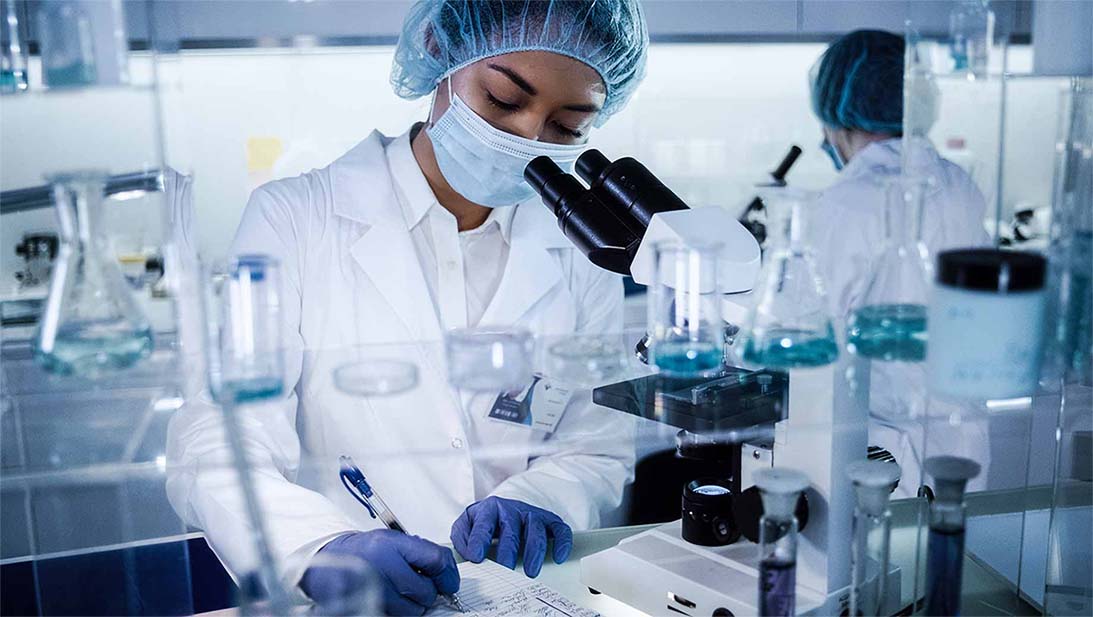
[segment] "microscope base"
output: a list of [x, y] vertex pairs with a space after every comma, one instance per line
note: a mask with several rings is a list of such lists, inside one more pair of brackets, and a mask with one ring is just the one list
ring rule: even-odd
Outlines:
[[[706, 547], [690, 544], [681, 538], [681, 522], [677, 520], [623, 540], [614, 547], [581, 559], [581, 580], [584, 585], [652, 615], [673, 614], [730, 616], [757, 615], [758, 563], [757, 546], [745, 540], [723, 547]], [[796, 612], [800, 615], [844, 615], [849, 602], [849, 587], [827, 595], [797, 582]], [[900, 585], [900, 569], [891, 567], [888, 577], [888, 590], [885, 614], [892, 615], [899, 611]]]

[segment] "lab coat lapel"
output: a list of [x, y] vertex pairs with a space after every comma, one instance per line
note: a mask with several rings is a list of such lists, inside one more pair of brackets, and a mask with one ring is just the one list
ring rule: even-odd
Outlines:
[[516, 323], [562, 280], [560, 265], [549, 249], [560, 245], [566, 241], [556, 227], [548, 210], [539, 203], [529, 202], [519, 206], [514, 216], [510, 238], [510, 252], [500, 284], [481, 321], [483, 325]]
[[410, 235], [398, 206], [385, 151], [391, 140], [374, 131], [368, 138], [335, 163], [334, 184], [334, 210], [337, 215], [365, 226], [365, 230], [349, 247], [350, 254], [409, 331], [411, 339], [418, 341], [438, 341], [441, 337], [440, 325]]
[[377, 224], [370, 227], [353, 245], [350, 250], [352, 256], [407, 328], [415, 341], [437, 341], [442, 337], [438, 319], [408, 231], [403, 227]]

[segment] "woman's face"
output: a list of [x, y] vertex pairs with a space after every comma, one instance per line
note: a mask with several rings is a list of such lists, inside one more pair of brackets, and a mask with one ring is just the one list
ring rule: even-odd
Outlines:
[[[559, 144], [576, 144], [585, 142], [594, 119], [605, 101], [605, 87], [598, 73], [586, 64], [559, 54], [543, 51], [524, 51], [483, 59], [456, 72], [449, 78], [453, 92], [481, 117], [496, 128], [528, 139]], [[432, 118], [438, 118], [447, 110], [449, 103], [447, 83], [442, 82], [438, 88]]]

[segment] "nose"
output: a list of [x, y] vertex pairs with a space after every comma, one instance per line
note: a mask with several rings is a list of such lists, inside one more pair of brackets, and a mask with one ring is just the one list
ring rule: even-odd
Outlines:
[[508, 128], [509, 132], [515, 135], [526, 139], [538, 141], [543, 131], [547, 119], [536, 113], [524, 113], [515, 117]]

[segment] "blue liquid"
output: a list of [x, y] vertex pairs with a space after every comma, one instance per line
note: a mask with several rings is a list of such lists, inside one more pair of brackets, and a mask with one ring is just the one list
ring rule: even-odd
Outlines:
[[960, 599], [965, 533], [963, 529], [951, 530], [930, 527], [928, 543], [926, 594], [926, 615], [935, 616], [956, 616], [960, 614]]
[[838, 357], [838, 349], [833, 333], [829, 327], [826, 333], [820, 333], [809, 331], [784, 329], [768, 331], [762, 340], [748, 339], [743, 356], [747, 362], [762, 366], [786, 368], [818, 367], [833, 363]]
[[58, 330], [52, 351], [45, 353], [36, 348], [35, 353], [36, 360], [46, 370], [56, 374], [93, 376], [102, 372], [127, 368], [149, 355], [153, 347], [153, 336], [150, 327], [146, 326], [135, 330], [130, 328], [127, 322], [117, 321], [79, 322], [61, 326]]
[[1074, 235], [1071, 259], [1068, 295], [1069, 300], [1065, 312], [1064, 351], [1070, 370], [1088, 380], [1093, 354], [1093, 286], [1089, 275], [1090, 265], [1093, 261], [1093, 235], [1088, 232], [1079, 232]]
[[225, 381], [222, 387], [222, 398], [229, 402], [238, 404], [259, 401], [280, 396], [283, 392], [283, 380], [277, 377], [258, 377], [254, 378]]
[[771, 559], [761, 561], [759, 569], [759, 615], [765, 617], [787, 617], [795, 614], [795, 597], [796, 573], [795, 562], [787, 562]]
[[854, 311], [848, 324], [847, 334], [848, 346], [853, 353], [868, 358], [892, 361], [923, 361], [926, 355], [927, 329], [927, 310], [924, 305], [914, 304], [884, 304], [866, 306]]
[[94, 84], [96, 80], [95, 66], [81, 62], [71, 64], [59, 67], [46, 67], [45, 72], [45, 82], [50, 87], [59, 87], [82, 86]]
[[8, 94], [26, 90], [28, 86], [26, 75], [24, 71], [0, 70], [0, 93]]
[[722, 369], [723, 349], [717, 344], [686, 341], [680, 342], [672, 342], [658, 342], [652, 347], [651, 364], [655, 365], [661, 372], [673, 375], [703, 375]]

